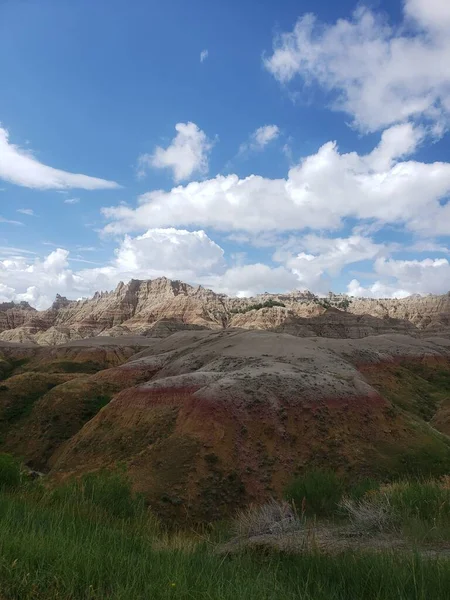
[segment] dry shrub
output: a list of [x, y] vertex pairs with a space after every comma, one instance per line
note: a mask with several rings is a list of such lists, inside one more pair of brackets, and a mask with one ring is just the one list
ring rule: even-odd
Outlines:
[[294, 531], [302, 527], [302, 523], [291, 504], [285, 501], [279, 502], [273, 499], [269, 502], [260, 506], [251, 506], [246, 510], [239, 513], [233, 523], [233, 528], [236, 535], [240, 537], [250, 537], [267, 534], [277, 534]]
[[347, 497], [342, 499], [339, 506], [349, 519], [351, 524], [351, 532], [360, 535], [388, 532], [395, 530], [397, 521], [395, 512], [392, 507], [386, 494], [376, 494], [367, 496], [360, 500], [354, 500]]
[[445, 475], [443, 476], [442, 476], [439, 482], [441, 488], [446, 490], [450, 490], [450, 475]]

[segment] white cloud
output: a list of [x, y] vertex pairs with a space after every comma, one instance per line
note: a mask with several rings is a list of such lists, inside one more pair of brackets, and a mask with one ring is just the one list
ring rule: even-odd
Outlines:
[[275, 252], [274, 259], [285, 264], [297, 277], [302, 286], [316, 292], [325, 293], [330, 289], [331, 278], [337, 276], [345, 266], [365, 260], [371, 260], [379, 256], [386, 255], [388, 251], [387, 245], [374, 243], [371, 239], [358, 235], [353, 235], [347, 238], [327, 238], [314, 235], [306, 235], [298, 240], [296, 245], [290, 244], [291, 248], [300, 247], [303, 251], [293, 255], [290, 249], [286, 253], [282, 247]]
[[279, 133], [279, 129], [277, 125], [266, 125], [261, 127], [260, 127], [252, 134], [252, 138], [256, 146], [262, 149], [270, 142], [278, 137]]
[[121, 279], [126, 281], [132, 278], [148, 279], [163, 276], [199, 284], [205, 279], [216, 278], [226, 271], [222, 248], [214, 242], [202, 231], [193, 231], [177, 230], [171, 229], [154, 229], [134, 238], [126, 235], [116, 250], [114, 259], [104, 266], [73, 271], [69, 266], [69, 261], [91, 263], [75, 256], [71, 258], [67, 249], [57, 248], [44, 259], [10, 255], [0, 261], [0, 297], [2, 301], [11, 300], [19, 301], [24, 300], [41, 309], [49, 307], [57, 292], [70, 298], [90, 296], [98, 290], [113, 289]]
[[450, 28], [450, 4], [445, 0], [406, 0], [405, 5], [405, 13], [417, 21], [417, 23], [426, 28], [441, 31], [448, 35], [448, 28]]
[[244, 297], [252, 296], [260, 293], [269, 292], [282, 292], [289, 291], [298, 287], [298, 280], [294, 273], [282, 266], [274, 268], [264, 264], [257, 263], [253, 264], [233, 267], [229, 269], [221, 276], [209, 280], [205, 280], [205, 284], [210, 285], [218, 292]]
[[20, 209], [17, 209], [17, 213], [18, 212], [25, 215], [30, 216], [34, 216], [34, 212], [33, 209], [29, 209], [24, 208]]
[[200, 62], [203, 63], [208, 57], [209, 53], [208, 49], [205, 49], [201, 51], [200, 56]]
[[[282, 83], [288, 83], [299, 75], [306, 84], [318, 83], [324, 90], [335, 93], [334, 108], [349, 113], [359, 129], [372, 131], [424, 115], [435, 124], [435, 133], [440, 134], [448, 122], [450, 114], [450, 68], [449, 3], [444, 0], [404, 0], [405, 23], [397, 28], [389, 26], [386, 19], [366, 8], [359, 7], [350, 19], [340, 19], [334, 24], [320, 24], [314, 15], [308, 13], [300, 18], [291, 32], [284, 33], [275, 39], [273, 54], [264, 60], [265, 67]], [[408, 19], [414, 30], [407, 27]]]
[[189, 179], [194, 173], [203, 174], [207, 173], [209, 167], [208, 162], [208, 156], [214, 144], [195, 123], [189, 122], [187, 123], [178, 123], [175, 127], [177, 134], [170, 144], [167, 148], [157, 147], [153, 154], [143, 154], [138, 159], [138, 175], [141, 176], [145, 175], [149, 167], [158, 168], [167, 168], [172, 170], [174, 182], [178, 182]]
[[1, 216], [0, 217], [0, 223], [10, 224], [19, 226], [23, 226], [24, 225], [22, 222], [14, 220], [7, 219]]
[[374, 269], [375, 273], [379, 278], [372, 286], [363, 287], [358, 280], [352, 280], [348, 286], [348, 292], [353, 295], [358, 296], [381, 297], [404, 297], [415, 293], [422, 294], [432, 293], [439, 294], [448, 292], [450, 277], [450, 262], [444, 258], [417, 260], [401, 260], [378, 258], [375, 262]]
[[273, 124], [259, 127], [250, 135], [249, 141], [241, 145], [239, 149], [239, 153], [241, 154], [249, 150], [258, 151], [263, 150], [270, 142], [274, 140], [278, 137], [280, 132], [278, 126]]
[[11, 183], [29, 188], [42, 189], [80, 188], [89, 190], [100, 189], [110, 189], [119, 187], [117, 183], [80, 174], [74, 174], [47, 166], [38, 161], [28, 150], [23, 149], [9, 141], [9, 132], [0, 126], [0, 178]]
[[186, 278], [196, 277], [217, 271], [217, 269], [224, 266], [223, 250], [202, 231], [189, 231], [171, 228], [167, 229], [152, 229], [141, 235], [134, 238], [126, 235], [120, 246], [116, 251], [115, 268], [121, 272], [133, 274], [140, 273], [145, 277], [145, 273], [152, 272], [154, 276], [163, 276], [169, 272], [181, 274]]
[[0, 246], [0, 254], [4, 256], [7, 255], [9, 256], [14, 255], [19, 255], [23, 254], [36, 255], [36, 252], [20, 248], [18, 248], [10, 246]]
[[72, 197], [74, 198], [68, 198], [64, 200], [64, 203], [74, 205], [72, 204], [76, 204], [80, 202], [80, 198], [76, 197]]
[[[116, 249], [112, 260], [104, 266], [99, 266], [76, 255], [72, 258], [67, 250], [58, 248], [49, 253], [44, 259], [17, 254], [21, 249], [7, 247], [0, 261], [0, 301], [27, 301], [41, 310], [50, 306], [57, 292], [70, 298], [90, 297], [95, 291], [113, 289], [119, 281], [127, 281], [132, 278], [147, 279], [163, 276], [205, 286], [229, 295], [248, 296], [266, 292], [282, 292], [294, 289], [310, 289], [318, 294], [331, 289], [330, 278], [338, 274], [344, 266], [363, 260], [375, 260], [375, 275], [378, 281], [366, 288], [356, 280], [349, 282], [348, 291], [353, 295], [402, 297], [414, 293], [446, 293], [450, 276], [450, 265], [447, 259], [431, 259], [408, 261], [387, 258], [389, 248], [357, 235], [346, 238], [329, 239], [312, 235], [297, 239], [297, 248], [304, 250], [278, 256], [282, 265], [275, 267], [260, 263], [242, 264], [239, 256], [237, 265], [226, 268], [223, 249], [202, 231], [168, 229], [151, 229], [138, 237], [125, 236]], [[69, 266], [72, 261], [94, 266], [75, 271]]]
[[143, 230], [150, 227], [183, 226], [209, 227], [224, 231], [235, 231], [252, 233], [311, 229], [336, 229], [342, 226], [343, 218], [353, 218], [407, 226], [411, 230], [425, 235], [450, 234], [450, 204], [445, 204], [445, 199], [450, 192], [450, 164], [441, 162], [428, 164], [401, 158], [413, 151], [422, 138], [422, 130], [409, 124], [395, 126], [383, 133], [380, 143], [370, 154], [361, 156], [354, 152], [341, 155], [335, 142], [327, 142], [314, 154], [305, 158], [297, 165], [291, 168], [286, 179], [270, 179], [254, 175], [241, 180], [235, 175], [223, 176], [174, 188], [170, 191], [153, 191], [141, 196], [137, 207], [119, 206], [102, 209], [103, 213], [110, 221], [104, 229], [105, 233], [123, 233]]

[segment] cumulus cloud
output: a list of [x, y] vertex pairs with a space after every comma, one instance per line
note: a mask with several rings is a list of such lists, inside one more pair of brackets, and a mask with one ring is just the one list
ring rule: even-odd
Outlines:
[[412, 153], [422, 138], [422, 130], [410, 124], [395, 125], [384, 132], [380, 142], [372, 152], [366, 155], [359, 155], [355, 152], [340, 154], [336, 142], [327, 142], [314, 154], [307, 157], [290, 169], [286, 179], [270, 179], [254, 175], [241, 179], [236, 175], [223, 176], [174, 188], [170, 191], [153, 191], [140, 196], [137, 208], [122, 205], [103, 209], [104, 216], [110, 221], [104, 229], [105, 233], [127, 233], [152, 227], [183, 226], [209, 227], [224, 231], [261, 232], [313, 229], [336, 229], [341, 227], [345, 218], [400, 224], [425, 235], [450, 234], [450, 204], [445, 204], [445, 199], [450, 191], [450, 163], [437, 162], [430, 164], [404, 159], [406, 155]]
[[331, 288], [331, 278], [337, 276], [345, 266], [365, 260], [372, 260], [377, 257], [388, 253], [388, 247], [383, 244], [374, 243], [371, 239], [360, 235], [352, 235], [347, 238], [327, 238], [314, 235], [306, 235], [297, 241], [297, 246], [304, 250], [294, 255], [291, 251], [285, 252], [283, 246], [275, 252], [274, 259], [284, 263], [296, 276], [301, 286], [319, 293], [325, 293]]
[[[450, 274], [450, 265], [447, 259], [396, 260], [389, 257], [389, 247], [358, 235], [332, 239], [311, 235], [291, 241], [288, 253], [279, 252], [273, 258], [282, 264], [274, 267], [260, 262], [227, 266], [223, 249], [203, 231], [191, 231], [169, 228], [150, 230], [136, 237], [126, 235], [116, 248], [113, 259], [102, 267], [76, 256], [72, 258], [66, 249], [56, 248], [44, 258], [35, 257], [30, 251], [10, 247], [0, 248], [0, 301], [27, 301], [41, 310], [50, 306], [57, 292], [72, 298], [91, 296], [95, 291], [113, 289], [119, 281], [127, 281], [132, 278], [147, 279], [164, 276], [185, 281], [194, 285], [199, 284], [230, 295], [249, 296], [265, 292], [282, 292], [294, 289], [308, 289], [317, 293], [325, 293], [332, 288], [330, 280], [346, 266], [364, 260], [375, 260], [375, 284], [365, 287], [355, 278], [348, 286], [348, 292], [353, 295], [364, 296], [400, 297], [415, 293], [446, 293]], [[70, 268], [71, 261], [95, 265], [78, 270]]]
[[73, 271], [68, 264], [72, 260], [80, 262], [78, 257], [71, 258], [68, 249], [57, 248], [44, 258], [23, 257], [20, 249], [12, 249], [9, 255], [2, 253], [5, 257], [0, 260], [0, 301], [26, 301], [40, 309], [48, 308], [57, 292], [72, 298], [90, 296], [98, 290], [108, 290], [114, 288], [119, 281], [134, 278], [148, 279], [163, 276], [185, 280], [192, 283], [199, 283], [205, 278], [215, 278], [226, 271], [222, 248], [215, 243], [202, 231], [190, 231], [170, 229], [154, 229], [134, 238], [126, 235], [116, 250], [113, 260], [104, 266]]
[[208, 49], [205, 49], [201, 51], [200, 56], [200, 62], [202, 63], [207, 59], [209, 54]]
[[274, 268], [262, 263], [251, 264], [233, 267], [229, 269], [222, 275], [205, 281], [206, 285], [211, 285], [216, 291], [230, 295], [235, 295], [241, 297], [246, 297], [266, 292], [282, 292], [289, 291], [298, 287], [298, 280], [295, 274], [282, 266]]
[[40, 309], [48, 308], [57, 292], [72, 298], [89, 296], [99, 290], [113, 289], [119, 281], [127, 281], [132, 278], [146, 279], [164, 276], [210, 287], [216, 291], [232, 295], [247, 296], [267, 291], [273, 292], [290, 290], [298, 286], [298, 279], [295, 273], [283, 266], [272, 267], [259, 263], [227, 267], [223, 249], [202, 231], [191, 231], [170, 228], [150, 230], [137, 237], [125, 236], [115, 251], [113, 260], [101, 267], [86, 268], [76, 271], [70, 268], [70, 261], [74, 260], [66, 249], [56, 248], [43, 259], [31, 256], [11, 255], [0, 259], [0, 301], [26, 301]]
[[434, 122], [436, 134], [441, 132], [448, 122], [450, 114], [450, 68], [449, 3], [443, 0], [404, 0], [405, 22], [399, 27], [390, 26], [383, 16], [363, 7], [358, 8], [349, 19], [340, 19], [334, 24], [320, 24], [312, 13], [299, 18], [293, 30], [275, 38], [272, 55], [263, 59], [266, 67], [280, 83], [288, 83], [298, 76], [307, 84], [316, 83], [325, 90], [334, 94], [334, 108], [352, 115], [356, 126], [363, 130], [374, 131], [392, 124], [423, 116]]
[[129, 273], [136, 277], [137, 272], [143, 276], [151, 270], [154, 275], [162, 276], [175, 271], [187, 278], [204, 275], [224, 266], [223, 256], [224, 252], [221, 247], [211, 240], [204, 231], [189, 231], [170, 228], [168, 229], [152, 229], [141, 235], [134, 238], [127, 235], [116, 252], [115, 268], [122, 273]]
[[208, 172], [208, 159], [213, 143], [199, 127], [195, 123], [190, 122], [186, 123], [178, 123], [175, 127], [177, 134], [170, 144], [167, 148], [157, 147], [153, 154], [143, 154], [138, 159], [138, 176], [144, 176], [150, 167], [162, 169], [171, 169], [174, 181], [179, 182], [189, 179], [195, 173], [202, 175]]
[[404, 297], [415, 293], [420, 294], [434, 293], [439, 294], [448, 292], [448, 283], [450, 279], [450, 262], [444, 258], [429, 258], [422, 260], [400, 260], [380, 258], [375, 261], [374, 270], [379, 279], [372, 285], [363, 287], [357, 279], [352, 280], [348, 286], [348, 293], [355, 296], [374, 297]]
[[29, 150], [25, 150], [9, 141], [9, 132], [0, 126], [0, 178], [11, 183], [29, 188], [42, 189], [82, 188], [87, 190], [104, 189], [111, 189], [121, 187], [115, 182], [79, 174], [74, 174], [45, 165], [38, 161]]

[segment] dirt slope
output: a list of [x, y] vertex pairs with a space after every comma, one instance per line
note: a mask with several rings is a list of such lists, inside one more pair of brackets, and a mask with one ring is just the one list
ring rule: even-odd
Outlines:
[[[146, 383], [124, 389], [48, 459], [53, 475], [60, 476], [125, 463], [138, 490], [144, 493], [160, 514], [171, 518], [200, 520], [218, 518], [240, 505], [278, 493], [293, 475], [312, 465], [325, 465], [357, 475], [400, 473], [429, 458], [437, 469], [450, 467], [450, 440], [429, 425], [433, 412], [423, 415], [373, 385], [377, 373], [383, 373], [386, 366], [402, 365], [405, 372], [417, 364], [427, 371], [450, 372], [450, 343], [446, 340], [421, 340], [399, 335], [368, 337], [360, 340], [300, 339], [289, 335], [263, 332], [226, 331], [222, 332], [184, 332], [156, 342], [116, 370], [130, 373], [148, 369], [153, 375]], [[436, 397], [435, 412], [439, 408]]]

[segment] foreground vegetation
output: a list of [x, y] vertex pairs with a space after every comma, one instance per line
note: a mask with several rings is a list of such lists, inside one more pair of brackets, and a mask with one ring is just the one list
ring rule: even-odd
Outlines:
[[[125, 475], [121, 472], [90, 475], [79, 481], [48, 489], [41, 482], [25, 479], [16, 462], [8, 456], [0, 455], [0, 597], [4, 600], [106, 599], [123, 600], [157, 599], [259, 600], [263, 599], [298, 600], [410, 600], [447, 599], [450, 586], [450, 561], [426, 557], [417, 552], [357, 552], [350, 550], [336, 554], [323, 552], [318, 549], [301, 553], [281, 552], [264, 547], [264, 551], [248, 548], [236, 553], [218, 553], [222, 542], [231, 536], [231, 529], [222, 525], [200, 531], [168, 532], [149, 511], [141, 497], [132, 494]], [[387, 488], [368, 481], [349, 488], [333, 474], [315, 471], [296, 481], [287, 492], [293, 503], [280, 506], [299, 506], [304, 513], [295, 516], [301, 527], [308, 518], [314, 523], [318, 512], [327, 518], [348, 519], [342, 512], [342, 499], [349, 498], [358, 505], [388, 493], [398, 515], [431, 524], [439, 516], [441, 526], [450, 520], [450, 492], [442, 482], [405, 482]], [[325, 494], [332, 495], [333, 501], [323, 502], [320, 498]], [[279, 518], [273, 504], [270, 513], [272, 520]], [[282, 519], [290, 515], [289, 509], [283, 509]]]

